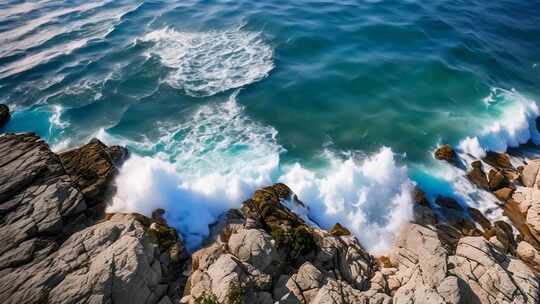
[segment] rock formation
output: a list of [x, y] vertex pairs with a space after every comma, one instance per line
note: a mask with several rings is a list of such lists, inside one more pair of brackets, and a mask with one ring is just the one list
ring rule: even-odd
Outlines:
[[3, 245], [0, 249], [0, 298], [2, 303], [168, 303], [182, 290], [179, 267], [185, 258], [184, 247], [174, 230], [171, 237], [170, 228], [163, 223], [159, 224], [144, 216], [132, 214], [105, 215], [97, 205], [103, 205], [107, 199], [106, 195], [109, 184], [117, 169], [115, 165], [125, 157], [125, 149], [118, 147], [107, 147], [96, 139], [81, 148], [58, 155], [51, 152], [46, 144], [33, 133], [15, 135], [7, 134], [0, 137], [0, 239]]
[[456, 155], [453, 149], [450, 145], [445, 144], [437, 148], [434, 153], [434, 157], [439, 160], [443, 160], [447, 161], [451, 163], [455, 161]]
[[540, 162], [533, 160], [520, 169], [512, 167], [508, 157], [502, 154], [490, 154], [472, 165], [471, 180], [498, 197], [512, 225], [505, 221], [492, 222], [476, 209], [464, 206], [450, 197], [438, 196], [432, 203], [420, 189], [414, 190], [414, 220], [403, 229], [387, 255], [375, 257], [367, 252], [347, 228], [337, 223], [327, 231], [319, 227], [310, 219], [291, 211], [307, 208], [285, 184], [278, 184], [260, 189], [238, 209], [231, 209], [210, 227], [210, 236], [203, 247], [189, 257], [177, 232], [166, 223], [163, 209], [155, 210], [150, 217], [137, 214], [105, 214], [104, 209], [114, 190], [112, 182], [127, 154], [124, 148], [104, 145], [96, 139], [77, 149], [55, 154], [34, 133], [0, 135], [0, 240], [4, 243], [0, 250], [0, 299], [2, 303], [191, 303], [195, 304], [284, 303], [427, 303], [431, 304], [466, 303], [540, 303]]

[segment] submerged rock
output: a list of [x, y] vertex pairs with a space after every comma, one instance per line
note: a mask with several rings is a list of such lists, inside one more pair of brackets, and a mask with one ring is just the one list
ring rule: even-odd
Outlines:
[[0, 128], [4, 126], [9, 121], [11, 116], [10, 113], [8, 106], [4, 104], [0, 104]]

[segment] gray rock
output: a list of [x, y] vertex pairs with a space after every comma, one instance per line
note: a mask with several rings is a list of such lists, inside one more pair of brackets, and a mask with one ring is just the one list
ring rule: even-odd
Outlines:
[[[161, 269], [168, 269], [172, 263], [163, 266], [159, 257], [170, 252], [160, 252], [160, 246], [149, 237], [148, 226], [150, 220], [140, 215], [112, 215], [97, 222], [86, 216], [89, 211], [85, 196], [79, 187], [81, 186], [79, 172], [65, 170], [65, 165], [58, 156], [50, 151], [47, 145], [34, 134], [6, 134], [0, 137], [0, 241], [4, 244], [0, 248], [0, 303], [129, 303], [169, 303], [168, 284], [176, 284], [175, 276], [166, 276]], [[97, 193], [101, 193], [108, 183], [93, 186]]]

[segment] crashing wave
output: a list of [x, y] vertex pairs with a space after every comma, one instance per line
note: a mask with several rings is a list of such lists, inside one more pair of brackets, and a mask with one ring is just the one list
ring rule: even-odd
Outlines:
[[[406, 168], [397, 164], [391, 149], [385, 148], [365, 160], [343, 159], [329, 153], [324, 154], [328, 165], [320, 170], [312, 170], [297, 164], [289, 166], [280, 163], [280, 154], [283, 150], [276, 142], [276, 131], [253, 121], [243, 113], [243, 108], [236, 103], [236, 92], [226, 103], [204, 106], [193, 114], [193, 118], [149, 147], [146, 143], [134, 149], [150, 149], [157, 156], [151, 157], [132, 156], [123, 166], [117, 179], [118, 191], [108, 212], [138, 212], [149, 215], [154, 208], [166, 208], [168, 219], [182, 234], [189, 248], [196, 249], [208, 234], [208, 227], [226, 210], [237, 207], [258, 188], [280, 180], [291, 187], [308, 208], [305, 218], [313, 219], [324, 228], [329, 228], [337, 222], [344, 224], [359, 237], [368, 250], [374, 252], [386, 249], [391, 243], [395, 233], [412, 215], [410, 192], [414, 184], [407, 176]], [[114, 144], [113, 136], [101, 134], [103, 139]]]
[[485, 156], [486, 151], [490, 151], [502, 153], [511, 147], [517, 147], [531, 140], [536, 144], [540, 144], [540, 134], [536, 127], [536, 119], [540, 115], [540, 111], [536, 103], [514, 90], [506, 90], [497, 88], [492, 90], [489, 96], [484, 100], [488, 107], [493, 107], [500, 112], [500, 117], [494, 122], [485, 121], [488, 126], [479, 133], [474, 136], [466, 138], [459, 143], [459, 148], [463, 153], [468, 154], [476, 158], [481, 158]]

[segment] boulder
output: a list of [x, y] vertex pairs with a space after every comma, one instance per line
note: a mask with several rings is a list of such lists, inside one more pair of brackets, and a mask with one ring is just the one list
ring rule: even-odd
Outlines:
[[540, 272], [540, 252], [536, 249], [530, 244], [524, 241], [522, 241], [518, 243], [516, 251], [517, 256], [526, 263], [538, 272]]
[[472, 219], [480, 225], [484, 230], [487, 230], [491, 228], [492, 226], [489, 220], [483, 215], [481, 211], [475, 208], [469, 207], [468, 210], [468, 212]]
[[505, 153], [500, 153], [489, 151], [488, 151], [485, 156], [482, 160], [486, 163], [495, 168], [499, 170], [514, 170], [513, 164], [512, 166], [509, 156]]
[[510, 186], [510, 183], [505, 175], [500, 171], [495, 170], [491, 169], [488, 175], [489, 177], [489, 189], [492, 191], [498, 190], [506, 186]]
[[500, 200], [504, 202], [505, 202], [512, 197], [512, 195], [513, 191], [515, 190], [509, 187], [504, 187], [495, 191], [494, 192], [495, 196]]
[[456, 155], [452, 147], [452, 146], [446, 144], [437, 148], [434, 153], [434, 157], [439, 160], [443, 160], [445, 161], [452, 162], [451, 163], [455, 161]]
[[538, 181], [538, 175], [540, 167], [540, 160], [533, 160], [524, 166], [522, 171], [520, 175], [520, 179], [522, 183], [525, 187], [536, 187], [536, 189], [538, 184], [537, 179]]
[[10, 113], [8, 106], [4, 104], [0, 104], [0, 128], [4, 126], [9, 121], [11, 116]]
[[483, 170], [481, 161], [474, 161], [471, 163], [472, 169], [467, 175], [470, 181], [476, 185], [480, 188], [487, 190], [489, 190], [489, 183], [486, 175]]

